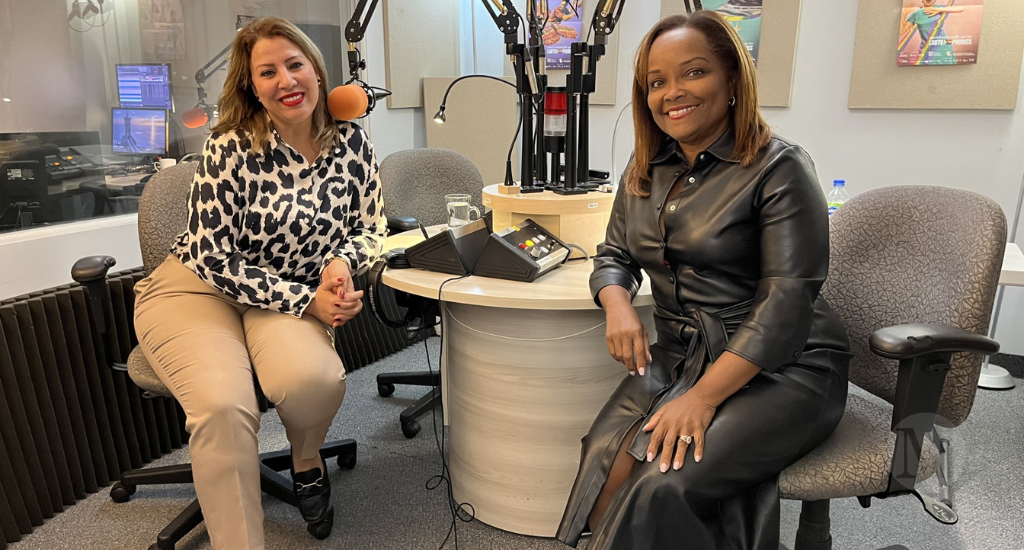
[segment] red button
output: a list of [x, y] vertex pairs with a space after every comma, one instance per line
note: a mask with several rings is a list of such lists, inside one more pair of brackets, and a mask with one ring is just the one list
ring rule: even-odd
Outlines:
[[525, 250], [527, 247], [528, 246], [524, 243], [521, 243], [519, 246], [520, 248]]

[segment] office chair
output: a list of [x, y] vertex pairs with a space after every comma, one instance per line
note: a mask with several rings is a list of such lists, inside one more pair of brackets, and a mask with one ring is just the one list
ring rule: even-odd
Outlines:
[[1003, 258], [1007, 232], [1004, 214], [995, 202], [976, 193], [940, 187], [897, 186], [858, 194], [830, 218], [831, 263], [822, 292], [845, 326], [851, 345], [850, 382], [884, 401], [883, 405], [851, 393], [844, 417], [828, 440], [781, 473], [779, 485], [783, 498], [803, 501], [795, 550], [830, 550], [829, 499], [857, 497], [864, 508], [872, 499], [914, 494], [935, 519], [946, 525], [958, 519], [947, 496], [944, 502], [919, 493], [914, 484], [940, 472], [940, 484], [947, 485], [940, 465], [945, 459], [946, 443], [936, 437], [935, 426], [956, 427], [966, 420], [974, 401], [983, 356], [998, 351], [998, 344], [986, 337]]
[[[468, 158], [456, 152], [443, 149], [423, 148], [396, 152], [388, 156], [381, 162], [379, 175], [381, 182], [389, 234], [416, 229], [419, 222], [425, 226], [446, 224], [448, 219], [443, 196], [452, 193], [465, 193], [480, 200], [484, 183], [478, 169]], [[429, 386], [432, 390], [400, 413], [400, 423], [403, 434], [409, 439], [419, 434], [420, 426], [416, 419], [441, 404], [439, 372], [420, 371], [414, 372], [382, 373], [377, 376], [378, 392], [382, 398], [393, 394], [396, 384]]]
[[[197, 163], [186, 163], [164, 169], [154, 176], [146, 187], [139, 204], [138, 225], [145, 273], [149, 276], [166, 258], [175, 238], [187, 225], [188, 195]], [[78, 260], [72, 271], [73, 278], [88, 288], [90, 307], [100, 342], [106, 342], [107, 310], [109, 301], [105, 279], [107, 270], [114, 265], [114, 258], [107, 256], [94, 256]], [[139, 469], [126, 472], [110, 491], [111, 499], [118, 503], [127, 502], [139, 485], [189, 483], [193, 481], [190, 463], [172, 466]], [[294, 506], [297, 502], [289, 479], [277, 473], [289, 469], [291, 462], [290, 449], [260, 454], [260, 484], [264, 492]], [[126, 364], [115, 364], [114, 368], [127, 371], [132, 380], [151, 396], [172, 396], [154, 372], [140, 348], [136, 346], [130, 354]], [[161, 532], [151, 550], [173, 550], [176, 543], [202, 521], [202, 512], [196, 499]], [[325, 443], [321, 453], [326, 459], [336, 457], [338, 466], [351, 469], [356, 465], [356, 441], [348, 439]], [[318, 539], [326, 538], [330, 531], [330, 525], [309, 523], [307, 530]], [[265, 412], [269, 406], [256, 381], [256, 390], [261, 412]], [[108, 357], [102, 346], [96, 346]]]

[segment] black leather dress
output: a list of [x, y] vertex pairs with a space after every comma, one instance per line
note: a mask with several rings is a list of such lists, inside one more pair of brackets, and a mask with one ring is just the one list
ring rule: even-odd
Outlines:
[[[719, 407], [706, 433], [703, 461], [695, 463], [690, 445], [682, 469], [661, 474], [659, 461], [644, 461], [651, 434], [639, 430], [627, 450], [637, 460], [628, 480], [614, 496], [587, 549], [735, 549], [777, 550], [779, 546], [778, 473], [826, 439], [842, 417], [847, 393], [848, 342], [841, 324], [819, 292], [828, 271], [828, 210], [810, 158], [801, 148], [774, 137], [750, 167], [731, 159], [736, 138], [730, 129], [689, 166], [674, 140], [668, 139], [652, 162], [650, 197], [629, 195], [620, 184], [604, 243], [599, 248], [590, 282], [594, 296], [607, 285], [621, 285], [635, 297], [644, 270], [651, 279], [657, 337], [646, 376], [626, 376], [584, 437], [580, 468], [556, 537], [576, 547], [615, 456], [630, 428], [688, 390], [725, 349], [760, 365], [763, 370]], [[668, 193], [678, 178], [685, 178], [681, 192], [669, 201]], [[658, 220], [664, 208], [664, 233]]]

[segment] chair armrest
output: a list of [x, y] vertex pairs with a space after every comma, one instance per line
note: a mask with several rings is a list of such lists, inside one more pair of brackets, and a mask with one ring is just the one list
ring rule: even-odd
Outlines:
[[116, 260], [110, 256], [91, 256], [79, 259], [74, 265], [71, 272], [73, 280], [80, 283], [86, 283], [98, 280], [102, 281], [105, 279], [110, 268], [116, 264]]
[[83, 285], [88, 293], [88, 300], [90, 313], [97, 332], [101, 337], [105, 337], [107, 329], [106, 309], [110, 301], [109, 291], [107, 287], [106, 279], [109, 269], [116, 264], [116, 260], [110, 256], [91, 256], [79, 259], [72, 268], [71, 272], [73, 280]]
[[958, 328], [944, 325], [923, 323], [898, 325], [877, 330], [869, 337], [869, 344], [873, 352], [883, 357], [899, 361], [897, 382], [893, 399], [893, 411], [891, 429], [897, 436], [887, 489], [874, 497], [881, 498], [915, 492], [915, 485], [925, 436], [933, 431], [941, 396], [953, 353], [968, 352], [989, 354], [998, 351], [1000, 345], [993, 340]]
[[898, 325], [877, 330], [870, 337], [869, 344], [873, 352], [885, 358], [901, 360], [908, 359], [935, 352], [968, 352], [988, 354], [996, 353], [1000, 347], [997, 342], [984, 336], [955, 327], [937, 324], [918, 323]]
[[418, 229], [418, 221], [415, 217], [405, 216], [387, 216], [387, 226], [389, 233], [393, 234]]

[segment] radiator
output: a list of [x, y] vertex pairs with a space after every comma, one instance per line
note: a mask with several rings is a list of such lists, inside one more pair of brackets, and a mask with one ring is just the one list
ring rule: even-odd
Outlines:
[[[99, 363], [97, 341], [87, 308], [87, 296], [84, 288], [75, 283], [0, 302], [0, 535], [0, 550], [77, 501], [118, 480], [122, 472], [142, 466], [187, 443], [183, 413], [174, 399], [145, 397], [126, 374]], [[389, 329], [377, 323], [364, 303], [365, 312], [337, 330], [336, 349], [350, 372], [402, 349], [426, 336], [425, 331], [410, 339], [403, 330]], [[108, 307], [113, 319], [107, 342], [111, 362], [124, 362], [137, 342], [133, 327], [134, 284], [143, 277], [141, 269], [111, 274], [107, 280], [111, 298]], [[402, 315], [388, 290], [384, 306], [393, 319]], [[365, 276], [353, 280], [359, 289], [366, 286]]]

